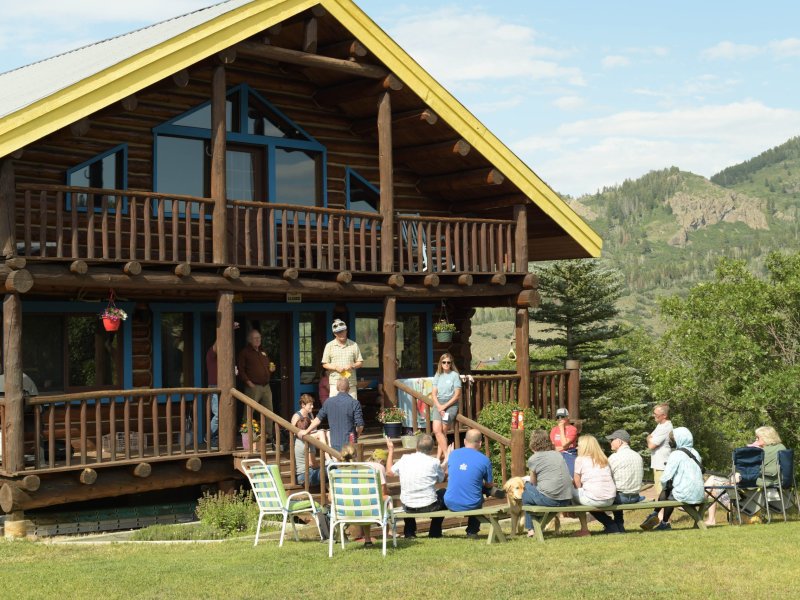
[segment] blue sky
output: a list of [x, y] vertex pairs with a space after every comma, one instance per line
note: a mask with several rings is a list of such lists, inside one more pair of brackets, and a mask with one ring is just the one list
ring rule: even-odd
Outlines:
[[[800, 4], [788, 0], [759, 2], [675, 0], [665, 3], [608, 0], [562, 2], [526, 1], [356, 0], [361, 7], [558, 192], [580, 195], [671, 165], [706, 176], [800, 134]], [[47, 56], [208, 5], [211, 0], [74, 0], [0, 0], [0, 73]]]

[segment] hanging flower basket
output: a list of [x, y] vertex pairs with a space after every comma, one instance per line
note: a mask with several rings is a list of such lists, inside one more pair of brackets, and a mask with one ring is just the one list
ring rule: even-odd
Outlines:
[[128, 316], [125, 311], [116, 307], [113, 301], [113, 293], [108, 305], [100, 315], [105, 330], [111, 332], [118, 330], [122, 321], [126, 320]]
[[444, 320], [440, 320], [433, 325], [433, 330], [436, 336], [437, 342], [451, 342], [454, 334], [456, 331], [456, 325], [448, 322]]
[[117, 318], [103, 316], [102, 320], [105, 331], [112, 332], [116, 331], [120, 328], [121, 320]]

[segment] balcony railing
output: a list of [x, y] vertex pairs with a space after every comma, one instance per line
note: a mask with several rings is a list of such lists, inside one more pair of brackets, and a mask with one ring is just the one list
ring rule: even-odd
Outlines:
[[[224, 226], [227, 233], [227, 264], [248, 268], [374, 273], [387, 269], [381, 251], [383, 235], [393, 235], [392, 271], [407, 274], [438, 273], [507, 273], [517, 271], [515, 253], [516, 221], [396, 215], [394, 233], [386, 231], [381, 214], [284, 204], [231, 200], [227, 202]], [[215, 264], [213, 199], [159, 193], [65, 186], [23, 184], [16, 208], [16, 254], [32, 260], [80, 260], [97, 263], [116, 262]]]

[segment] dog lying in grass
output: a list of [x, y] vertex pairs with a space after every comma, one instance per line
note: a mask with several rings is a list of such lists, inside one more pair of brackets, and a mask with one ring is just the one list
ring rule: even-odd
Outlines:
[[[529, 479], [526, 477], [513, 477], [508, 479], [503, 488], [506, 494], [509, 510], [511, 525], [511, 535], [523, 534], [524, 530], [524, 525], [522, 521], [523, 512], [522, 509], [522, 497], [525, 484]], [[556, 535], [560, 534], [560, 519], [557, 514], [552, 520], [554, 524]]]

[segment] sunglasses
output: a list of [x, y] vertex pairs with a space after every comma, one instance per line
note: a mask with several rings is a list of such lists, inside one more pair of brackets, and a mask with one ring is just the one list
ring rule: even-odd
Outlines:
[[441, 361], [441, 364], [452, 364], [451, 361], [447, 360], [443, 361]]

